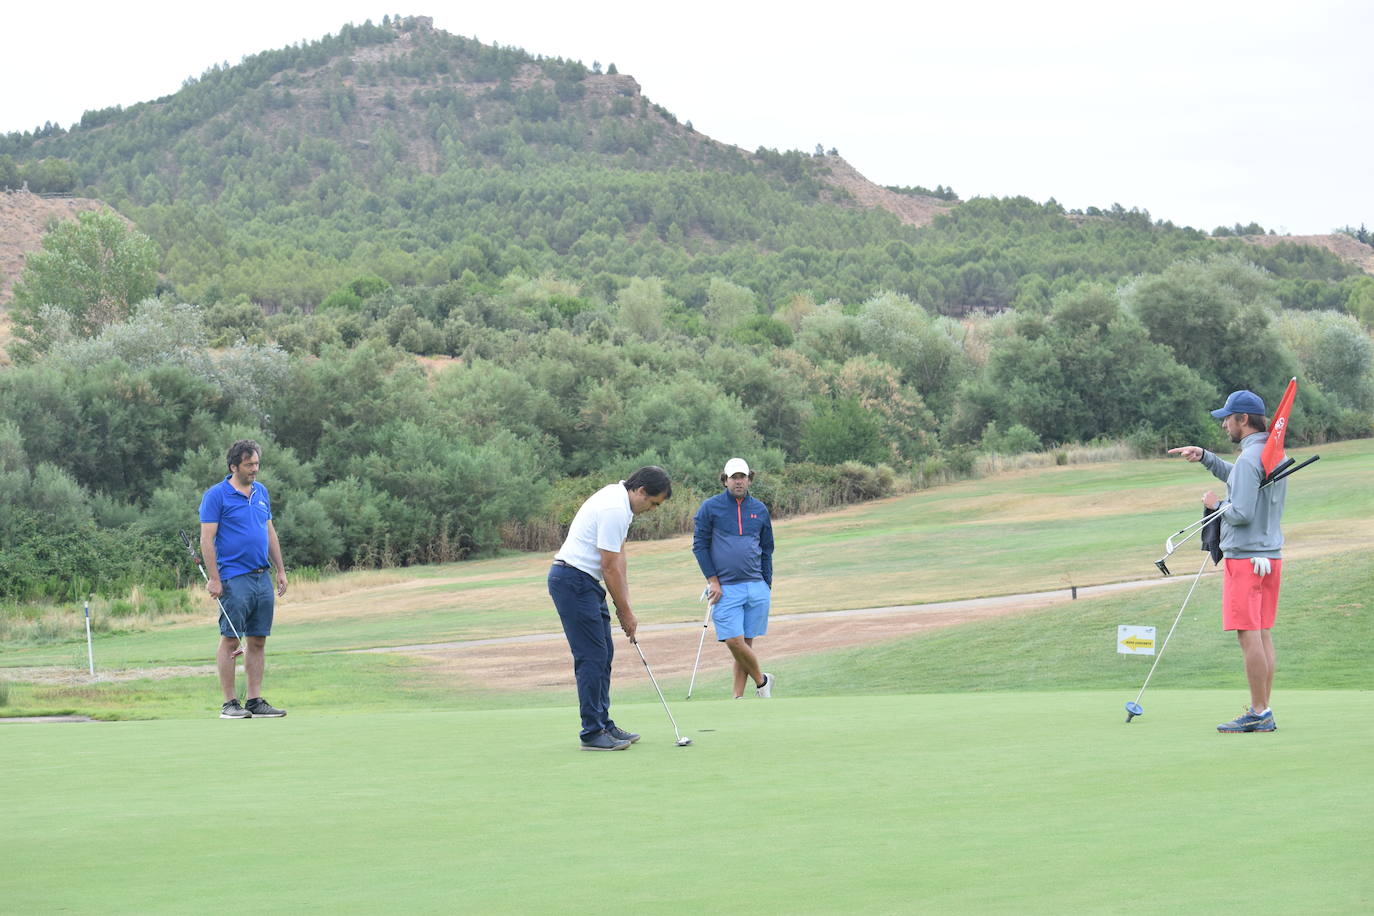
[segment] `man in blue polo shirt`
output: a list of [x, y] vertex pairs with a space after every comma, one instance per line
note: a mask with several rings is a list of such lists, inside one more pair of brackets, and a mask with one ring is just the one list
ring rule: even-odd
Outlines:
[[734, 656], [734, 697], [741, 698], [749, 677], [754, 680], [757, 697], [771, 698], [774, 678], [762, 670], [753, 646], [754, 639], [766, 633], [771, 597], [774, 543], [770, 516], [766, 505], [748, 494], [754, 475], [742, 458], [730, 458], [719, 477], [725, 491], [703, 501], [694, 518], [693, 552], [706, 581], [718, 641], [724, 642]]
[[[274, 609], [274, 577], [276, 597], [286, 594], [287, 582], [281, 550], [272, 520], [270, 501], [266, 488], [255, 480], [260, 467], [260, 447], [252, 440], [235, 441], [227, 453], [228, 476], [204, 493], [199, 510], [201, 525], [200, 545], [207, 569], [209, 594], [220, 600], [223, 610], [219, 620], [221, 637], [216, 657], [218, 675], [225, 699], [220, 718], [281, 717], [286, 712], [269, 704], [261, 696], [266, 638], [270, 633]], [[244, 666], [247, 683], [245, 704], [238, 701], [234, 657], [241, 644], [235, 634], [241, 634], [246, 642]]]

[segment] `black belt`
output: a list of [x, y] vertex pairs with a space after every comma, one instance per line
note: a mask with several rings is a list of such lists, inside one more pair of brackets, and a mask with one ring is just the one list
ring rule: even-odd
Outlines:
[[249, 574], [256, 574], [263, 573], [269, 571], [272, 567], [262, 567], [254, 569], [248, 571]]
[[562, 560], [557, 558], [552, 561], [554, 565], [569, 568], [576, 568]]

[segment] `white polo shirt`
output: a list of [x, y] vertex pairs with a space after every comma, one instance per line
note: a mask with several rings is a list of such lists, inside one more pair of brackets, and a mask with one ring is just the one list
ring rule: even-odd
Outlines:
[[555, 558], [586, 573], [599, 581], [603, 578], [600, 551], [621, 552], [633, 515], [627, 490], [621, 482], [601, 488], [584, 502], [575, 515], [566, 538]]

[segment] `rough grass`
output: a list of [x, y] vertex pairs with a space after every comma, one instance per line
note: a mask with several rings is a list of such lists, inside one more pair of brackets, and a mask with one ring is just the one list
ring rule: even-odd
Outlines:
[[[780, 613], [918, 603], [1152, 577], [1164, 536], [1192, 519], [1197, 498], [1211, 480], [1195, 466], [1172, 460], [1044, 467], [779, 523], [775, 609]], [[558, 630], [545, 595], [546, 555], [517, 555], [403, 571], [408, 581], [391, 582], [396, 571], [354, 574], [295, 586], [280, 606], [271, 649], [270, 686], [279, 696], [322, 697], [351, 679], [369, 692], [368, 704], [380, 708], [512, 703], [432, 677], [423, 661], [378, 663], [335, 653], [344, 649], [467, 640]], [[1178, 585], [910, 640], [903, 648], [885, 645], [786, 663], [778, 670], [803, 693], [1118, 687], [1139, 675], [1141, 658], [1120, 660], [1109, 651], [1117, 623], [1168, 625], [1184, 590], [1182, 576]], [[1290, 684], [1298, 634], [1311, 630], [1311, 646], [1368, 644], [1368, 617], [1361, 605], [1374, 535], [1374, 440], [1323, 447], [1323, 461], [1293, 481], [1285, 523], [1290, 561], [1279, 640]], [[107, 717], [200, 715], [215, 692], [213, 679], [157, 670], [208, 665], [215, 640], [213, 604], [200, 595], [197, 615], [152, 622], [143, 631], [102, 633], [96, 640], [97, 671], [148, 670], [148, 680], [104, 684], [95, 696], [77, 698], [47, 694], [43, 685], [13, 684], [9, 706], [31, 712], [80, 711]], [[630, 545], [631, 586], [637, 612], [645, 624], [698, 621], [700, 581], [685, 537]], [[1215, 631], [1215, 584], [1204, 581], [1162, 676], [1183, 676], [1189, 647], [1209, 647], [1198, 668], [1235, 679], [1234, 646]], [[0, 670], [43, 666], [85, 674], [85, 647], [78, 609], [70, 640], [48, 645], [0, 644]], [[1341, 684], [1341, 670], [1364, 671], [1359, 659], [1332, 656], [1300, 681], [1317, 687]], [[1173, 561], [1176, 571], [1193, 567], [1191, 545]], [[1325, 595], [1345, 595], [1344, 608], [1322, 604]], [[1212, 686], [1232, 681], [1178, 681], [1173, 683]]]

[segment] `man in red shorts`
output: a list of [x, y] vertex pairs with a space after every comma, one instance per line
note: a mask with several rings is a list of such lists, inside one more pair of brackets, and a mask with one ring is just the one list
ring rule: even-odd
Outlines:
[[[1260, 490], [1265, 473], [1260, 459], [1269, 434], [1264, 402], [1250, 390], [1233, 391], [1223, 407], [1210, 413], [1221, 420], [1223, 430], [1241, 449], [1234, 465], [1195, 445], [1170, 449], [1191, 462], [1200, 462], [1219, 479], [1226, 481], [1229, 503], [1221, 514], [1220, 546], [1224, 556], [1223, 603], [1223, 628], [1237, 633], [1250, 691], [1250, 704], [1240, 716], [1216, 727], [1222, 733], [1271, 732], [1277, 728], [1269, 704], [1276, 659], [1270, 633], [1275, 621], [1281, 578], [1283, 536], [1280, 525], [1288, 483], [1282, 479]], [[1221, 502], [1210, 489], [1203, 496], [1203, 504], [1211, 510]]]

